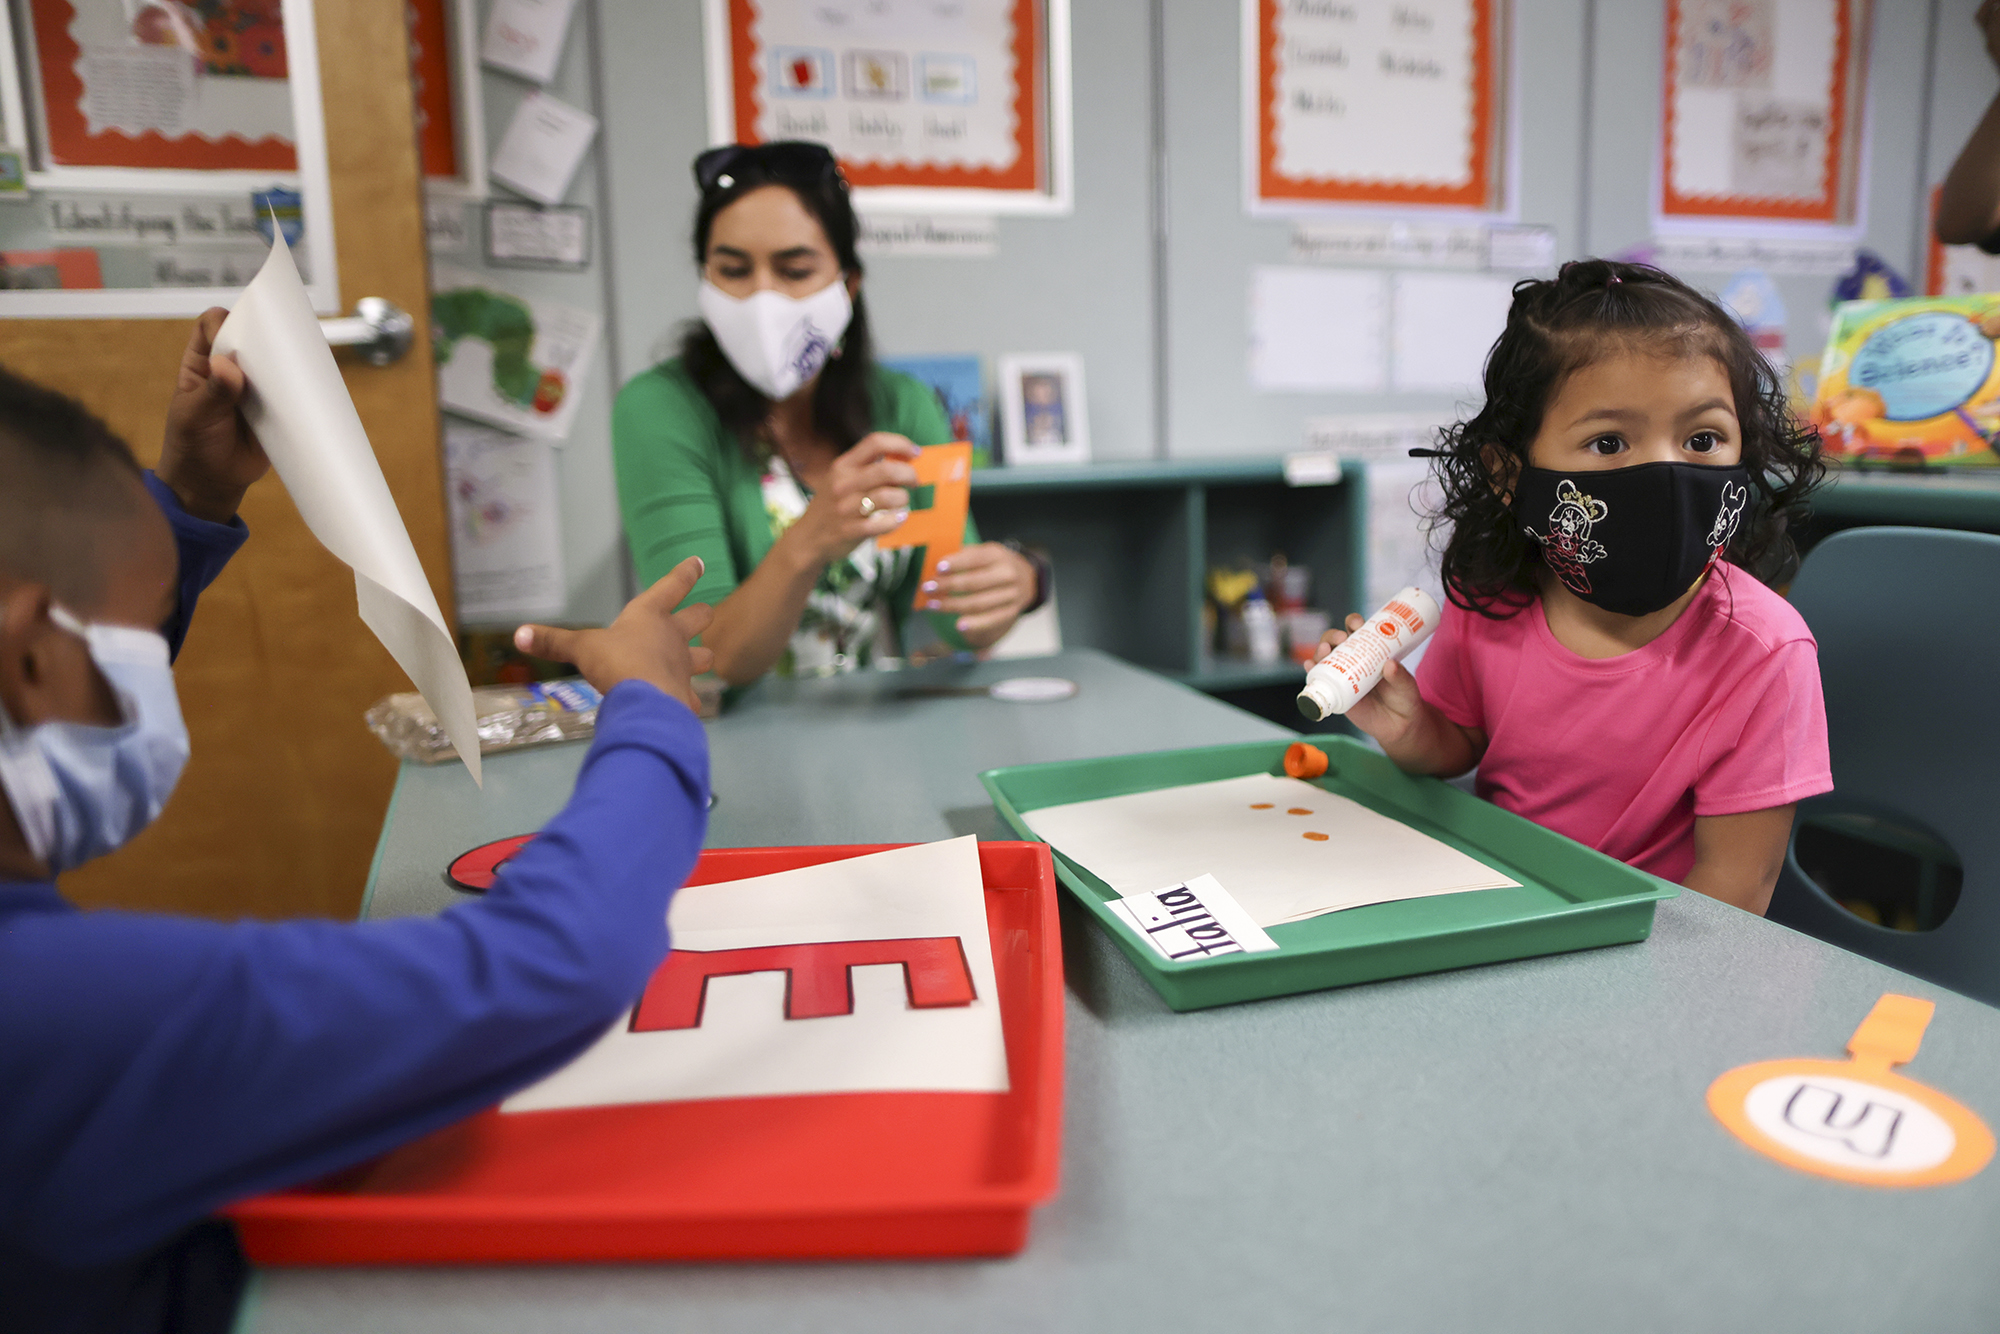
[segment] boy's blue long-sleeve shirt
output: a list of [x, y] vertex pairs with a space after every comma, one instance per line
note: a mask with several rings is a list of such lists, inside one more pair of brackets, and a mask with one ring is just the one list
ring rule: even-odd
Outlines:
[[[153, 914], [75, 911], [50, 883], [0, 882], [0, 1244], [73, 1267], [110, 1263], [141, 1252], [234, 1199], [304, 1181], [358, 1162], [487, 1106], [580, 1053], [636, 997], [667, 952], [666, 909], [703, 843], [708, 775], [704, 730], [691, 711], [646, 683], [625, 682], [607, 694], [571, 800], [482, 897], [433, 917], [353, 924], [308, 920], [228, 924]], [[181, 609], [165, 630], [177, 648], [198, 594], [246, 536], [242, 527], [190, 518], [153, 482], [181, 547]]]

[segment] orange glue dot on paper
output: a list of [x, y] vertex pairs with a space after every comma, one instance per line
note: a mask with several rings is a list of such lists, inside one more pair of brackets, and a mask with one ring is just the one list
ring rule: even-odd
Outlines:
[[1273, 809], [1274, 803], [1255, 803], [1250, 806], [1250, 809], [1257, 810], [1262, 810]]
[[1300, 816], [1309, 815], [1313, 813], [1310, 809], [1304, 808], [1289, 808], [1287, 812], [1289, 815]]
[[1328, 841], [1330, 835], [1319, 832], [1308, 831], [1303, 834], [1303, 838], [1314, 841]]
[[1328, 758], [1324, 751], [1306, 743], [1301, 742], [1290, 745], [1285, 753], [1283, 764], [1286, 774], [1296, 779], [1310, 779], [1318, 777], [1327, 772], [1329, 765]]

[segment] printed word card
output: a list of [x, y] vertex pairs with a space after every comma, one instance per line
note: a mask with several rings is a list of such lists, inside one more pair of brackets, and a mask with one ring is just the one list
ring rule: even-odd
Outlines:
[[1212, 876], [1202, 875], [1155, 893], [1126, 896], [1107, 904], [1112, 912], [1160, 955], [1171, 962], [1195, 961], [1232, 954], [1264, 952], [1279, 948]]
[[1029, 827], [1067, 858], [1085, 867], [1122, 896], [1154, 892], [1149, 887], [1187, 883], [1190, 877], [1208, 875], [1221, 882], [1260, 928], [1362, 905], [1520, 884], [1454, 848], [1344, 797], [1294, 778], [1256, 775], [1047, 807], [1024, 814]]
[[1668, 0], [1660, 212], [1663, 219], [1719, 217], [1849, 223], [1854, 217], [1865, 66], [1867, 6], [1860, 0]]
[[1252, 205], [1312, 202], [1436, 205], [1485, 210], [1500, 204], [1499, 27], [1507, 0], [1244, 0], [1245, 87], [1249, 136], [1256, 149]]
[[1006, 1092], [1008, 1075], [977, 843], [967, 836], [742, 880], [684, 887], [675, 896], [668, 918], [674, 949], [632, 1009], [570, 1065], [505, 1101], [502, 1112], [639, 1103], [870, 1091]]

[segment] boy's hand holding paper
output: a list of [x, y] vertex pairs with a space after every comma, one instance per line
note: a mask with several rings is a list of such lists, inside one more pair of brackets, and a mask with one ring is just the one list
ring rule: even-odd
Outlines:
[[247, 383], [241, 410], [310, 530], [332, 553], [354, 569], [360, 616], [409, 676], [444, 727], [476, 783], [481, 777], [479, 741], [470, 687], [458, 653], [280, 231], [268, 259], [215, 335], [213, 352], [236, 360]]

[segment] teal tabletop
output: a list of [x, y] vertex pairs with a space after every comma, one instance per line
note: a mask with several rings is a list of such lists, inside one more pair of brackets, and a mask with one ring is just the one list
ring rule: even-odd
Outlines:
[[[1647, 942], [1190, 1013], [1171, 1013], [1095, 926], [1066, 906], [1067, 1092], [1061, 1192], [1035, 1216], [1027, 1249], [1013, 1259], [926, 1263], [260, 1270], [238, 1327], [251, 1333], [777, 1331], [1527, 1330], [1990, 1331], [2000, 1323], [2000, 1167], [1955, 1185], [1890, 1191], [1811, 1176], [1755, 1155], [1723, 1130], [1703, 1102], [1709, 1084], [1733, 1066], [1792, 1057], [1835, 1057], [1879, 996], [1892, 991], [1937, 1002], [1911, 1074], [1993, 1120], [2000, 1115], [2000, 1012], [1689, 892], [1662, 904]], [[1100, 653], [1070, 652], [1053, 658], [760, 686], [709, 728], [716, 790], [712, 846], [1005, 838], [975, 775], [994, 766], [1270, 738], [1281, 729]], [[534, 829], [563, 803], [583, 749], [575, 744], [490, 759], [483, 793], [457, 768], [404, 767], [382, 838], [366, 910], [374, 917], [433, 912], [452, 899], [441, 873], [451, 856], [491, 839]], [[1019, 675], [1060, 675], [1081, 686], [1066, 702], [1002, 703], [975, 687]]]

